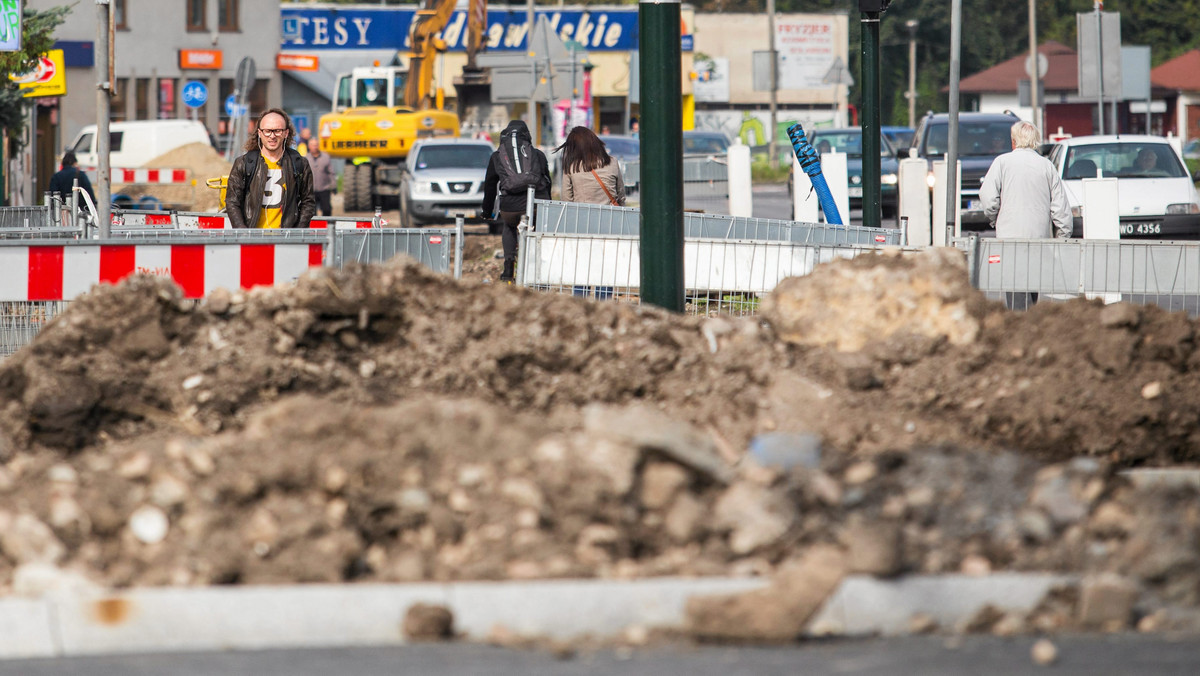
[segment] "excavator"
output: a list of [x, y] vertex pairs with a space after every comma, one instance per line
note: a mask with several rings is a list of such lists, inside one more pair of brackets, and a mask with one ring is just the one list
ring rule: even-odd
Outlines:
[[[458, 0], [426, 0], [414, 18], [410, 33], [409, 50], [401, 66], [361, 67], [339, 76], [332, 103], [332, 112], [319, 118], [318, 137], [322, 151], [334, 157], [347, 159], [343, 177], [344, 208], [348, 211], [361, 211], [394, 203], [398, 199], [405, 158], [418, 138], [460, 135], [460, 120], [456, 113], [444, 110], [444, 89], [433, 87], [436, 56], [447, 47], [438, 36], [452, 18]], [[475, 85], [483, 80], [475, 58], [483, 46], [486, 32], [487, 0], [468, 0], [466, 50], [468, 62], [462, 78]], [[478, 86], [470, 88], [477, 97]]]

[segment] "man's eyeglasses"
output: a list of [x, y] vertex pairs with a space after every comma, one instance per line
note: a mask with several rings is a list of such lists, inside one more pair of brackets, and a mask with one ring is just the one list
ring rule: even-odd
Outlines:
[[286, 133], [287, 129], [259, 129], [258, 131], [263, 134], [269, 136], [280, 136]]

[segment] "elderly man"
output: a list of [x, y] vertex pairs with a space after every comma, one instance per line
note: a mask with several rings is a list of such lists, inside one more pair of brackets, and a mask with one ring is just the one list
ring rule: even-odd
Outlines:
[[[1040, 131], [1031, 123], [1020, 121], [1013, 125], [1010, 132], [1012, 151], [997, 157], [982, 182], [980, 196], [984, 212], [995, 227], [997, 238], [1034, 239], [1039, 238], [1070, 237], [1073, 225], [1072, 214], [1062, 182], [1052, 163], [1036, 151], [1041, 141]], [[1010, 309], [1025, 309], [1037, 301], [1037, 293], [1007, 293], [1006, 303]]]

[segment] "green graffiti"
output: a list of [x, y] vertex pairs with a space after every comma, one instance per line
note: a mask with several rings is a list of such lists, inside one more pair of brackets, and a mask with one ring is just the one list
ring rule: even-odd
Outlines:
[[753, 116], [748, 112], [743, 112], [743, 119], [738, 134], [743, 144], [749, 146], [755, 146], [765, 144], [767, 141], [764, 123], [760, 120]]

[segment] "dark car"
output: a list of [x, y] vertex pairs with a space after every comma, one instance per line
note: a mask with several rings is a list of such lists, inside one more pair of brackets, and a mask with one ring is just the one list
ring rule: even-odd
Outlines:
[[891, 144], [893, 148], [906, 150], [910, 145], [915, 134], [915, 130], [909, 127], [893, 126], [882, 126], [881, 131]]
[[[989, 113], [965, 112], [958, 115], [958, 158], [961, 164], [961, 220], [964, 227], [972, 226], [976, 229], [988, 229], [989, 222], [982, 209], [979, 194], [982, 180], [996, 157], [1011, 150], [1011, 128], [1020, 119], [1009, 113]], [[911, 147], [916, 149], [917, 156], [927, 160], [931, 168], [933, 161], [945, 159], [948, 148], [949, 116], [942, 113], [936, 114], [930, 113], [925, 116], [917, 130]]]
[[730, 139], [722, 132], [702, 131], [683, 131], [683, 155], [708, 154], [725, 154], [730, 146]]
[[640, 181], [640, 142], [638, 137], [618, 135], [611, 135], [603, 134], [598, 137], [604, 143], [609, 154], [618, 160], [627, 192], [637, 191]]
[[[809, 132], [809, 140], [813, 147], [820, 153], [835, 151], [847, 154], [848, 193], [851, 209], [861, 209], [863, 198], [862, 173], [863, 160], [862, 149], [862, 128], [852, 128], [816, 129]], [[895, 216], [898, 203], [898, 163], [896, 152], [885, 136], [881, 135], [880, 143], [881, 181], [881, 209], [884, 217]], [[793, 191], [792, 178], [789, 174], [789, 196]]]

